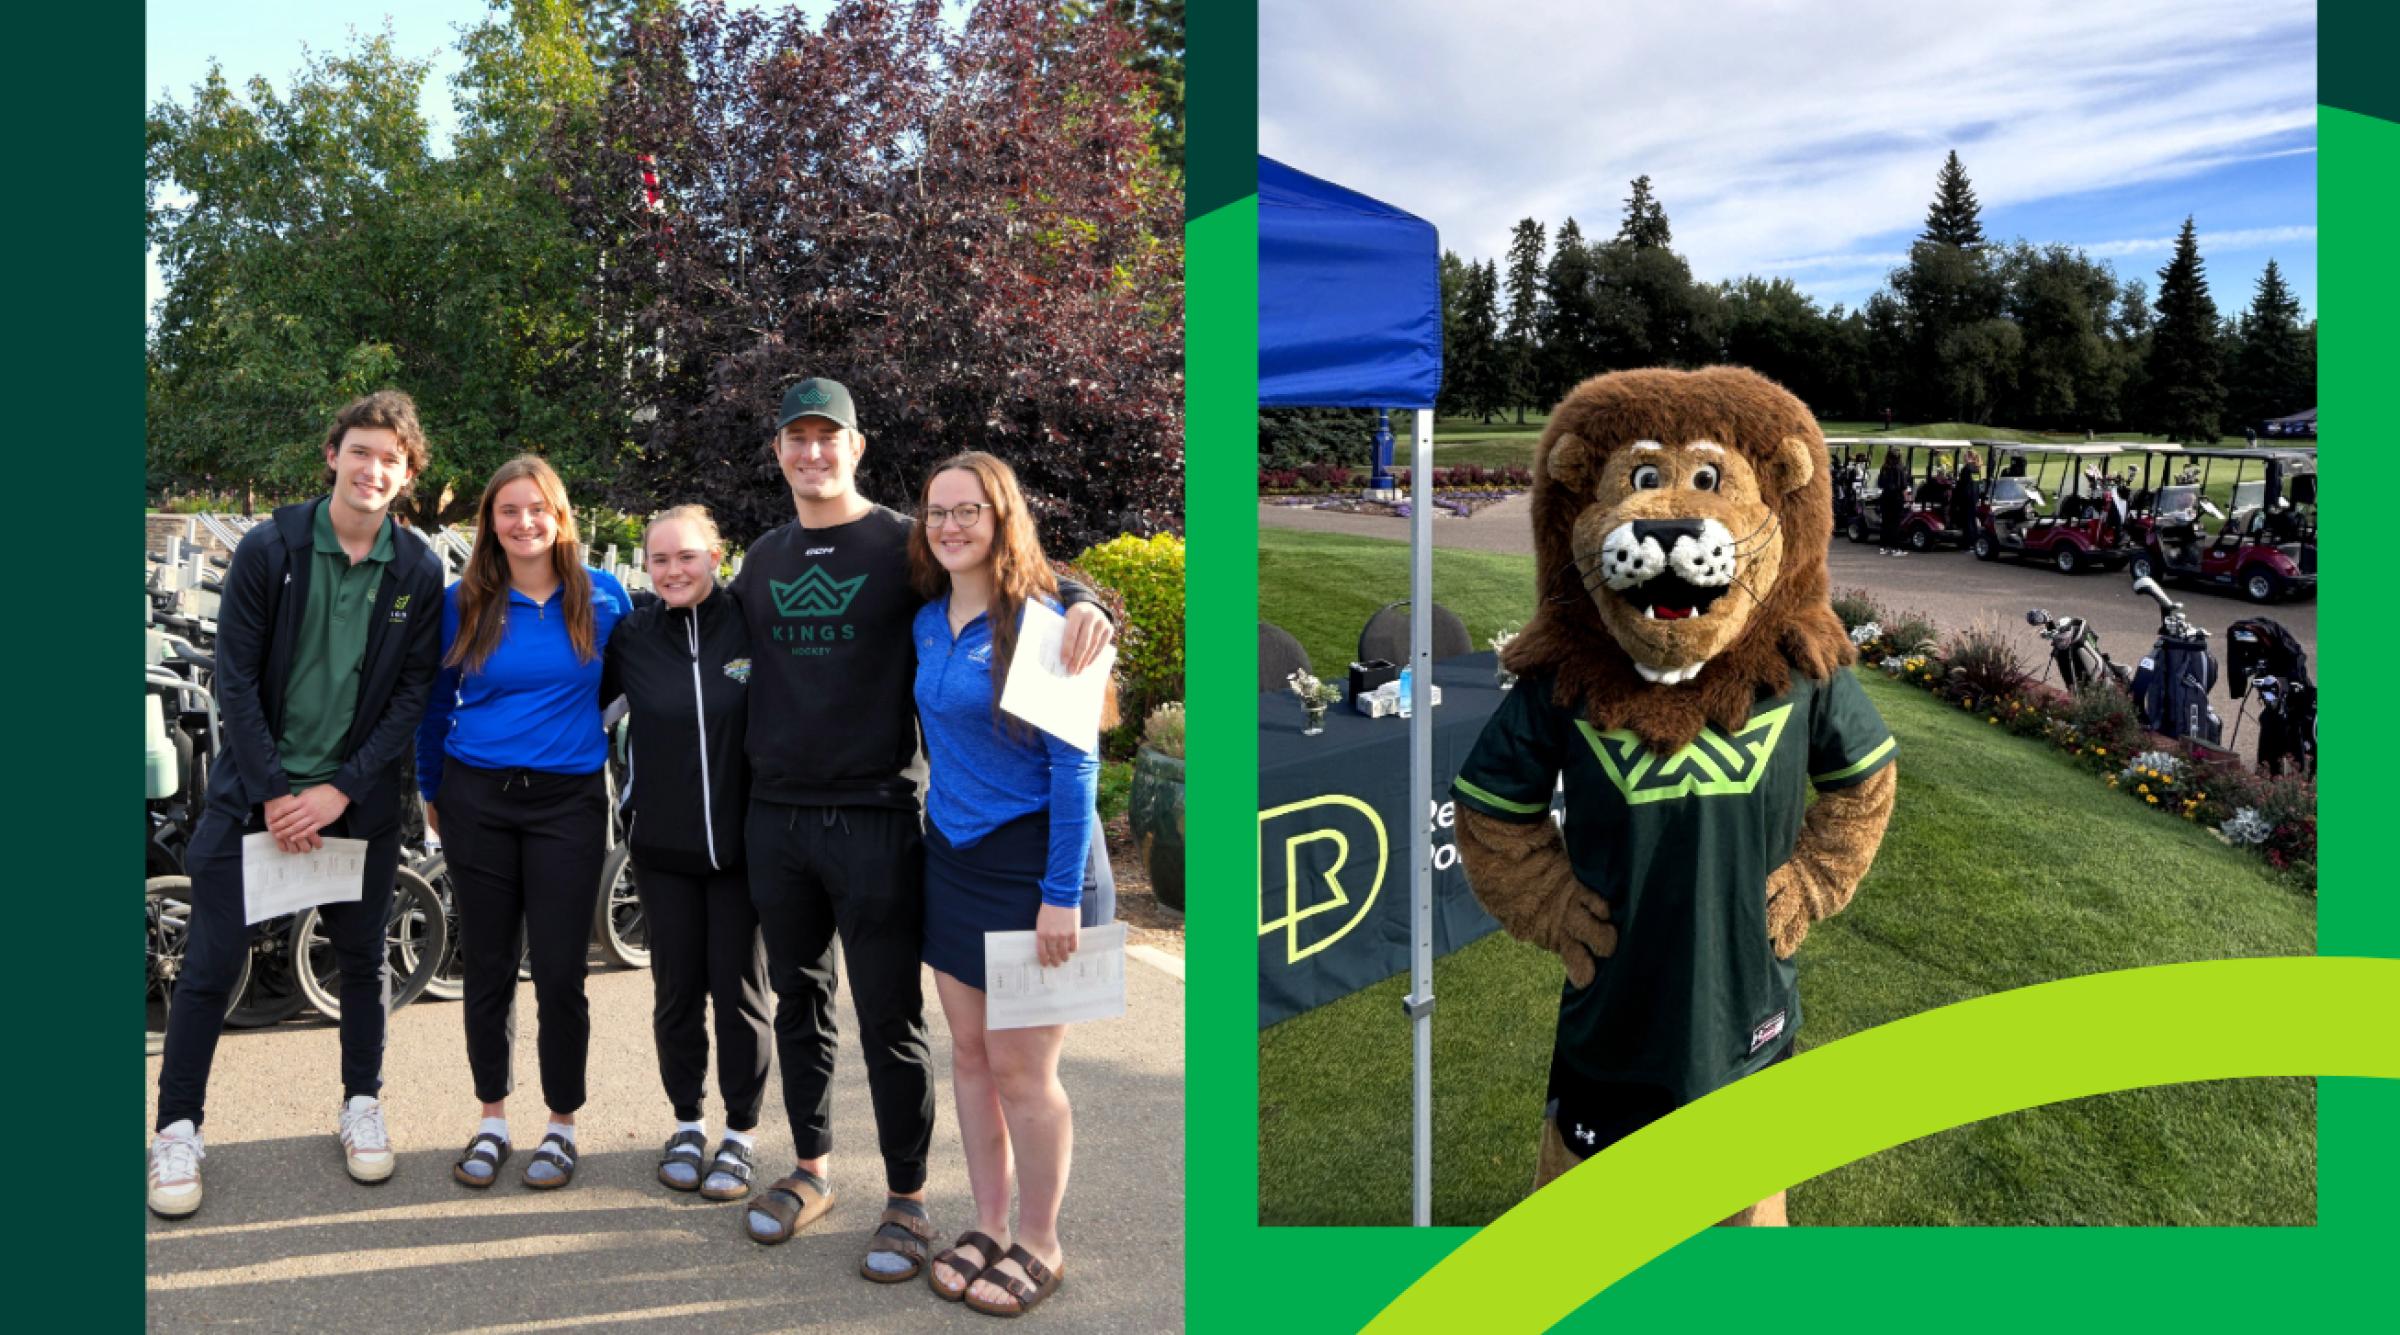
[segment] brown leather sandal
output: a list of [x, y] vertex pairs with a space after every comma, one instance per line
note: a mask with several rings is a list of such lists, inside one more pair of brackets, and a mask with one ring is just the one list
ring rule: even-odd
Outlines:
[[[1000, 1272], [996, 1265], [985, 1270], [978, 1278], [987, 1281], [1008, 1293], [1015, 1303], [1014, 1307], [1003, 1307], [980, 1300], [970, 1292], [963, 1298], [966, 1305], [983, 1314], [1001, 1317], [1018, 1317], [1030, 1311], [1051, 1296], [1063, 1283], [1063, 1262], [1060, 1272], [1054, 1272], [1020, 1245], [1010, 1249], [1002, 1259], [1015, 1261], [1024, 1273], [1024, 1279]], [[1034, 1281], [1030, 1288], [1025, 1282], [1026, 1278]]]
[[[835, 1199], [833, 1190], [823, 1179], [797, 1173], [778, 1180], [745, 1208], [745, 1229], [752, 1240], [767, 1245], [780, 1244], [830, 1211]], [[755, 1220], [762, 1214], [775, 1223], [773, 1230], [761, 1229]]]
[[[932, 1227], [921, 1203], [905, 1198], [890, 1198], [860, 1264], [861, 1276], [876, 1283], [891, 1284], [912, 1280], [924, 1271], [927, 1248], [933, 1235]], [[878, 1253], [896, 1254], [911, 1262], [905, 1270], [884, 1271], [875, 1269], [869, 1262]]]
[[[956, 1290], [944, 1288], [930, 1264], [925, 1269], [928, 1284], [938, 1296], [947, 1301], [957, 1302], [963, 1299], [967, 1290], [986, 1269], [1006, 1252], [991, 1236], [971, 1229], [933, 1258], [933, 1263], [947, 1266], [955, 1273], [964, 1277]], [[958, 1249], [972, 1247], [982, 1259], [979, 1263], [968, 1263]]]

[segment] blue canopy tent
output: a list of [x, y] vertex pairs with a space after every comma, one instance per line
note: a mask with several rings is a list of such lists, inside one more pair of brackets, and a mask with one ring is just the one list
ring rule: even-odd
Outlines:
[[[1411, 644], [1410, 795], [1415, 813], [1431, 811], [1432, 475], [1433, 409], [1441, 375], [1441, 308], [1438, 236], [1432, 224], [1392, 206], [1261, 156], [1258, 161], [1259, 401], [1262, 407], [1351, 407], [1415, 409], [1411, 477]], [[1414, 1043], [1413, 1220], [1418, 1227], [1430, 1224], [1431, 1113], [1432, 901], [1430, 829], [1422, 817], [1410, 821], [1411, 989], [1406, 999]]]

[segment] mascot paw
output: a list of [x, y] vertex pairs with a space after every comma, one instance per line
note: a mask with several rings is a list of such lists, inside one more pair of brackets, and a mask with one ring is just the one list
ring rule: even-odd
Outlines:
[[1769, 879], [1769, 895], [1766, 907], [1767, 929], [1774, 953], [1778, 959], [1789, 959], [1804, 940], [1809, 928], [1810, 920], [1804, 899], [1797, 887], [1778, 884], [1779, 873]]
[[1563, 962], [1570, 980], [1578, 987], [1590, 986], [1596, 975], [1596, 960], [1614, 955], [1618, 930], [1608, 921], [1609, 911], [1605, 899], [1578, 885], [1562, 901], [1562, 910], [1551, 945]]

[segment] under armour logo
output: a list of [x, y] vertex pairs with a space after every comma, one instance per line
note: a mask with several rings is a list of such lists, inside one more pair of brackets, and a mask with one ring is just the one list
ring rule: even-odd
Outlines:
[[1597, 1132], [1578, 1123], [1573, 1129], [1573, 1133], [1576, 1138], [1584, 1142], [1587, 1146], [1596, 1144], [1597, 1138]]

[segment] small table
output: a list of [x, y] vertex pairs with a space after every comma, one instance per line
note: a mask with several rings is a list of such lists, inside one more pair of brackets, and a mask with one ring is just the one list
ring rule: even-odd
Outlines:
[[[1259, 714], [1260, 806], [1258, 835], [1260, 1024], [1264, 1028], [1410, 968], [1408, 719], [1369, 719], [1346, 698], [1329, 707], [1322, 735], [1305, 737], [1306, 713], [1289, 691], [1262, 695]], [[1454, 807], [1448, 794], [1451, 782], [1505, 694], [1496, 685], [1496, 654], [1488, 652], [1435, 662], [1432, 674], [1445, 699], [1433, 712], [1433, 943], [1437, 956], [1477, 940], [1498, 926], [1472, 897], [1453, 842]]]

